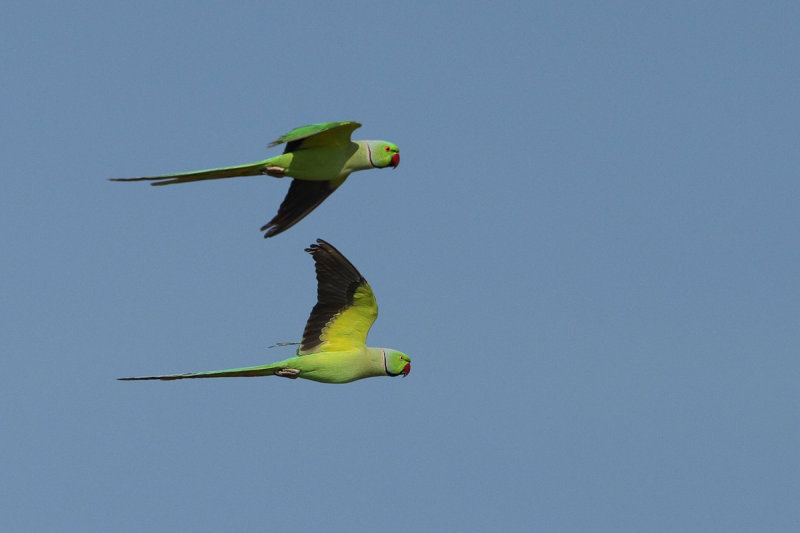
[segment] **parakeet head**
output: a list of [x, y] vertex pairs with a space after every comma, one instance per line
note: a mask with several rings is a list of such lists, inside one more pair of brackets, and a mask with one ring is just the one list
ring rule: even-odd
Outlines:
[[367, 141], [369, 152], [370, 160], [373, 166], [379, 168], [391, 167], [396, 168], [399, 164], [400, 159], [398, 146], [385, 141]]
[[384, 364], [387, 375], [394, 377], [402, 374], [404, 378], [411, 372], [411, 366], [410, 357], [404, 353], [391, 349], [383, 348]]

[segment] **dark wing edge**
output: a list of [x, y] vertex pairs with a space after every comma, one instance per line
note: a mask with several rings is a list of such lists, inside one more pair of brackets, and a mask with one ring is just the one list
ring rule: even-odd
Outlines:
[[315, 244], [310, 245], [305, 251], [311, 254], [315, 262], [315, 266], [317, 282], [317, 302], [311, 312], [304, 330], [302, 342], [297, 353], [310, 353], [321, 344], [320, 337], [324, 328], [336, 315], [353, 304], [354, 294], [359, 287], [368, 284], [366, 280], [349, 260], [334, 247], [322, 239], [317, 239]]
[[291, 184], [286, 196], [280, 206], [277, 214], [266, 224], [259, 229], [266, 232], [264, 238], [272, 237], [285, 231], [300, 221], [318, 206], [344, 182], [346, 178], [333, 181], [307, 181], [294, 179]]

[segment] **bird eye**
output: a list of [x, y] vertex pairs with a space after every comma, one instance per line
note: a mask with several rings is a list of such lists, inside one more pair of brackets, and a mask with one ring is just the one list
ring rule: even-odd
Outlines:
[[388, 146], [386, 146], [385, 149], [386, 152], [390, 152], [391, 150], [392, 149]]

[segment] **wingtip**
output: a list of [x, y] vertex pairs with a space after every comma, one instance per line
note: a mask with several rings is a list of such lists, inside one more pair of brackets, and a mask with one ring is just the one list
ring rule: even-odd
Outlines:
[[266, 239], [270, 238], [283, 232], [287, 228], [281, 228], [272, 224], [268, 224], [259, 229], [266, 233], [262, 236]]
[[317, 249], [325, 247], [333, 247], [329, 243], [324, 240], [320, 238], [317, 238], [315, 243], [310, 244], [304, 251], [308, 253], [313, 255]]

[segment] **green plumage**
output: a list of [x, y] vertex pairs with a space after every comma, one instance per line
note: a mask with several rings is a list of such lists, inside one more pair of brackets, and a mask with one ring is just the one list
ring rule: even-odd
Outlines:
[[305, 250], [314, 258], [318, 284], [317, 301], [307, 322], [297, 356], [270, 364], [232, 369], [206, 372], [123, 378], [119, 380], [172, 380], [194, 378], [278, 376], [292, 378], [300, 378], [327, 383], [345, 383], [369, 377], [407, 375], [411, 367], [410, 359], [406, 354], [392, 349], [367, 347], [365, 343], [368, 331], [377, 316], [377, 304], [369, 285], [354, 266], [335, 247], [318, 238], [316, 243]]
[[341, 185], [352, 172], [374, 168], [398, 167], [399, 161], [399, 150], [396, 145], [385, 141], [350, 141], [350, 134], [361, 125], [351, 121], [314, 124], [297, 128], [270, 143], [269, 147], [287, 143], [284, 152], [280, 155], [249, 164], [158, 176], [133, 178], [114, 178], [110, 181], [151, 181], [153, 185], [166, 185], [216, 179], [265, 175], [279, 178], [284, 177], [294, 178], [290, 188], [275, 217], [260, 229], [265, 232], [265, 238], [274, 236], [288, 229], [310, 213]]

